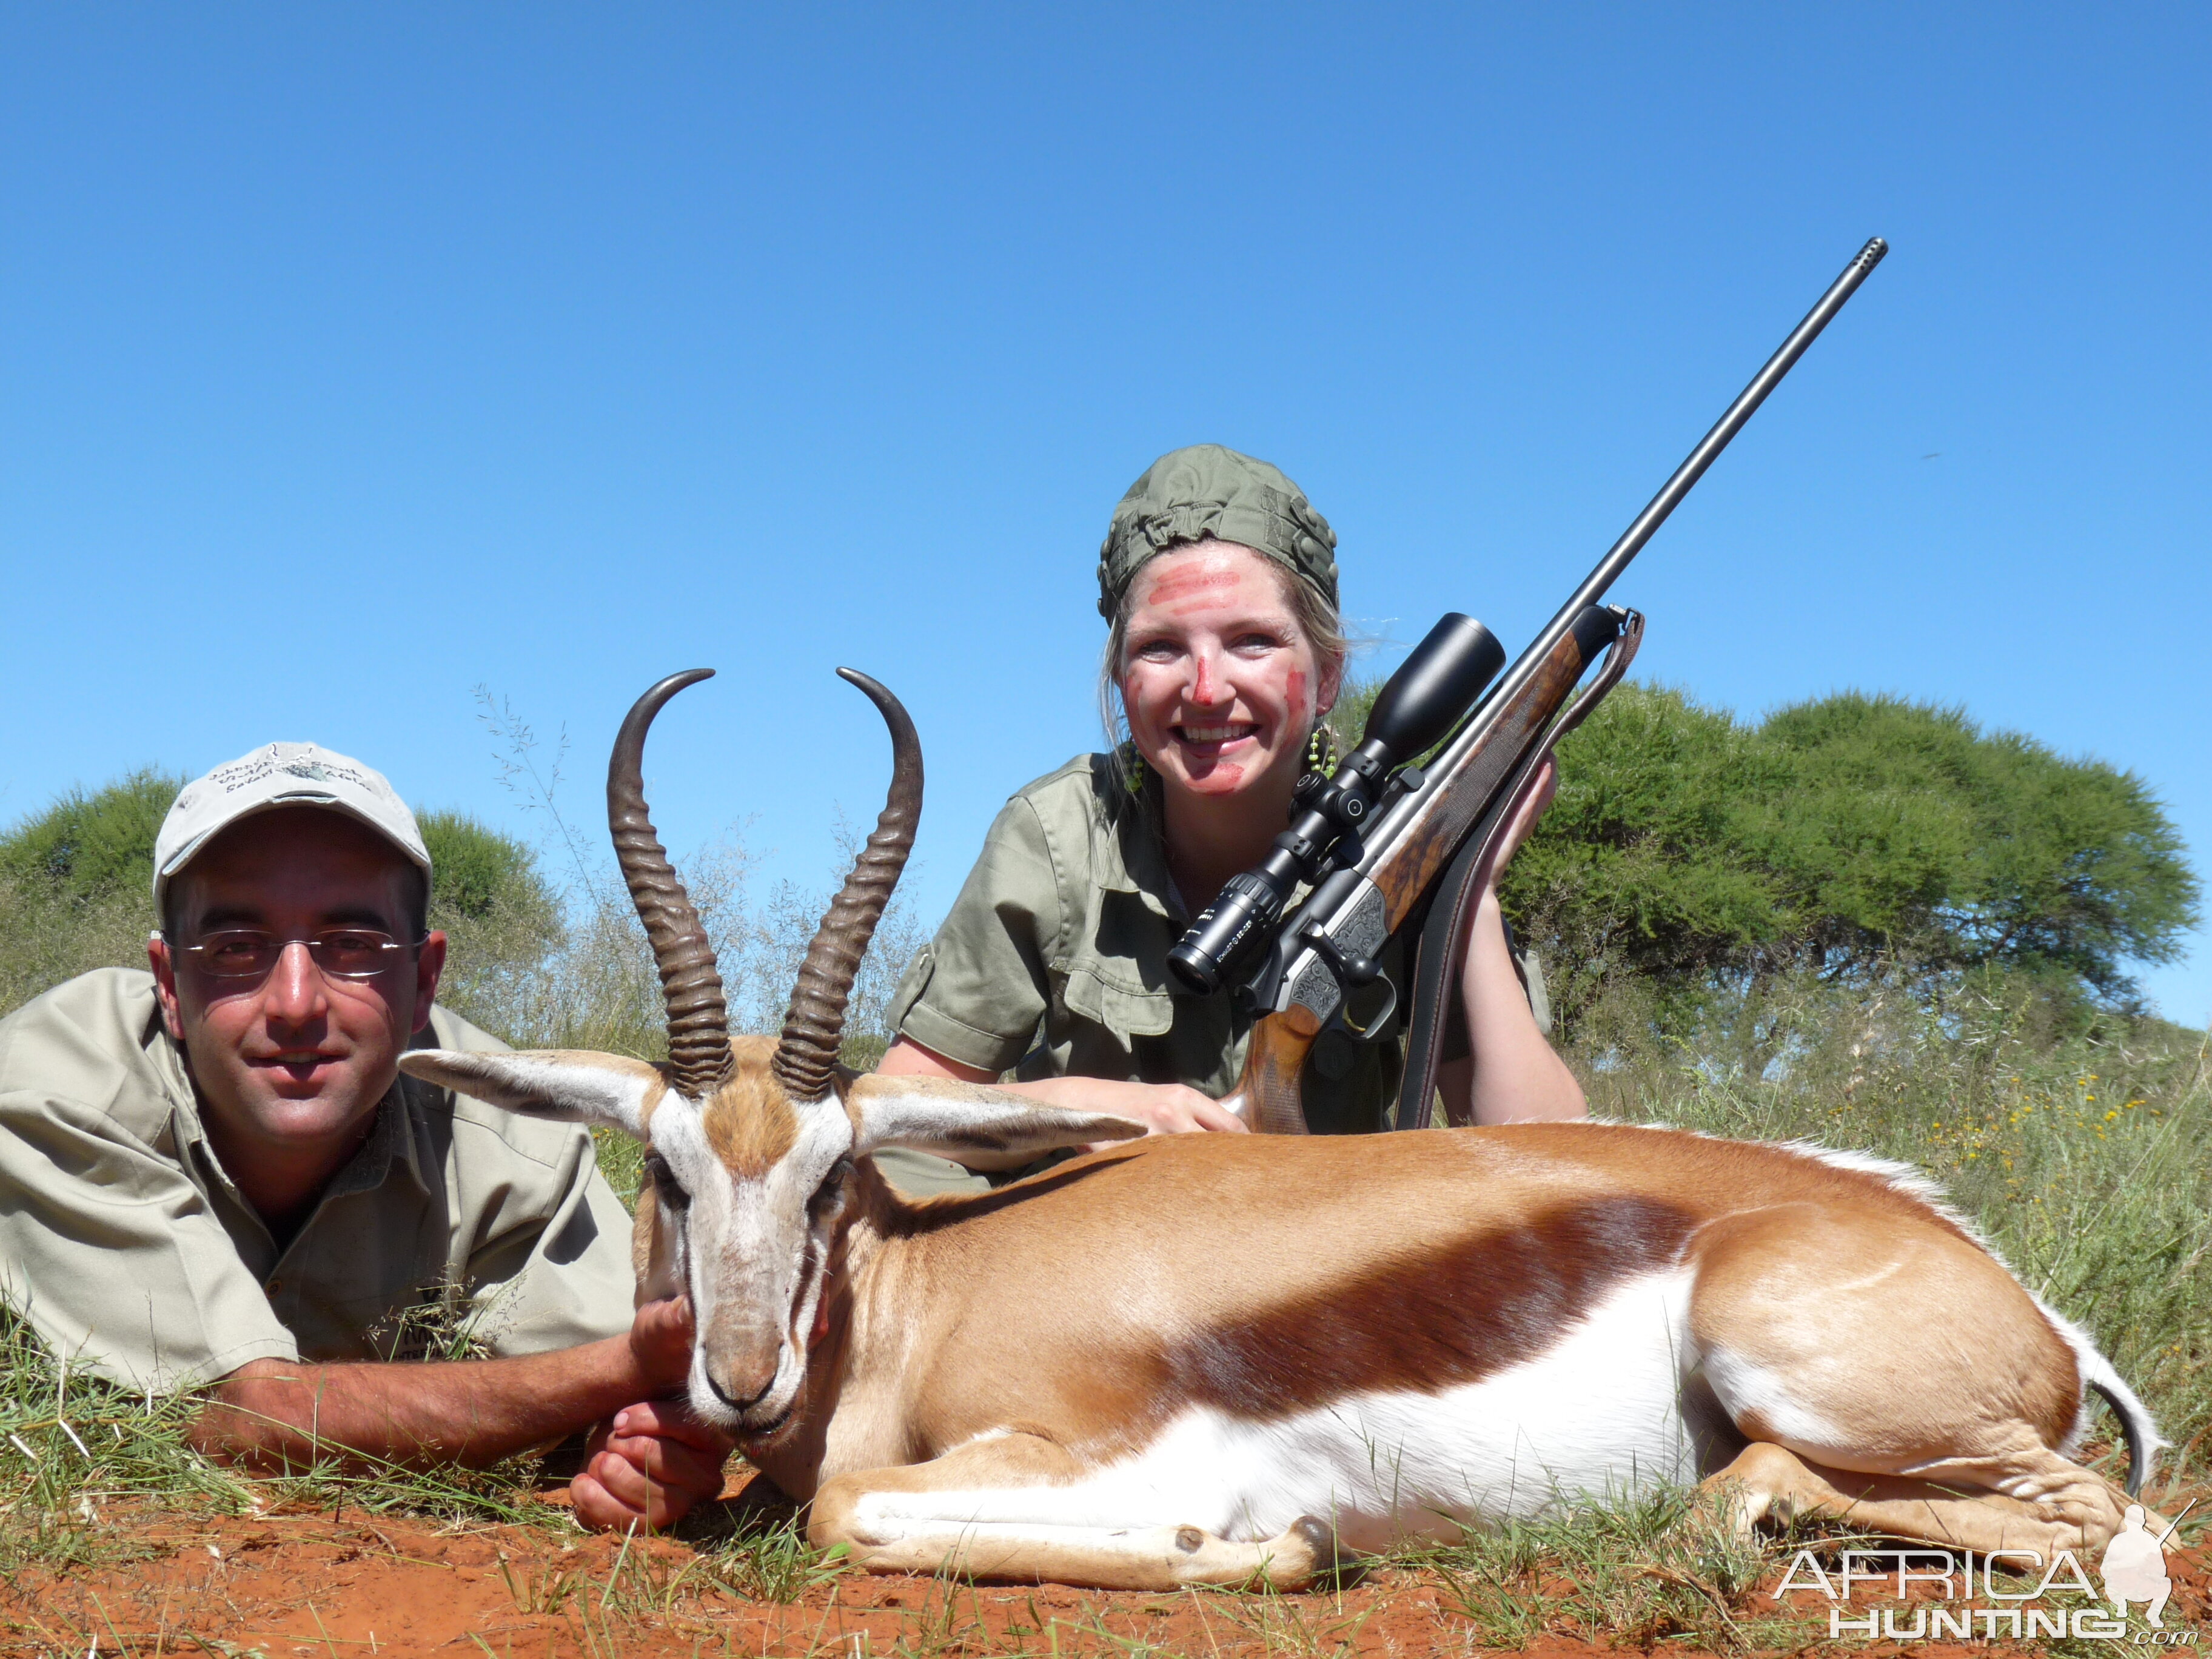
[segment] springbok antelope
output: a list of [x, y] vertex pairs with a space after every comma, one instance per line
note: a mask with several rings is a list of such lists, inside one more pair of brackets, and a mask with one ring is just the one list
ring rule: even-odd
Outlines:
[[[878, 1571], [945, 1570], [1132, 1589], [1314, 1577], [1334, 1554], [1651, 1484], [1700, 1480], [1741, 1528], [1768, 1514], [1827, 1510], [1893, 1535], [1983, 1549], [2095, 1548], [2122, 1524], [2121, 1499], [2107, 1481], [2070, 1460], [2094, 1389], [2121, 1414], [2137, 1485], [2159, 1441], [2148, 1413], [2081, 1332], [2040, 1305], [1961, 1220], [1901, 1167], [1817, 1150], [1598, 1123], [1536, 1124], [1335, 1139], [1204, 1134], [1140, 1139], [1133, 1122], [1043, 1105], [997, 1088], [853, 1073], [836, 1057], [855, 969], [913, 843], [923, 779], [913, 723], [884, 687], [841, 669], [884, 713], [896, 753], [888, 805], [804, 959], [781, 1037], [730, 1037], [712, 949], [648, 819], [640, 774], [646, 730], [666, 700], [708, 671], [672, 676], [639, 700], [617, 739], [607, 786], [613, 841], [665, 983], [672, 1058], [665, 1065], [582, 1052], [409, 1054], [408, 1072], [516, 1111], [617, 1127], [648, 1146], [635, 1243], [641, 1300], [688, 1292], [697, 1322], [689, 1400], [789, 1494], [811, 1500], [810, 1535]], [[1103, 1140], [1127, 1141], [984, 1194], [908, 1202], [888, 1188], [869, 1154], [888, 1146], [1002, 1162]]]

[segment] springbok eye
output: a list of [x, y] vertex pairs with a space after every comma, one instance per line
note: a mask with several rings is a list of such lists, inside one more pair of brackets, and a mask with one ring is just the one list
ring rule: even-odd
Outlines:
[[647, 1152], [642, 1161], [643, 1172], [653, 1186], [660, 1200], [672, 1208], [682, 1209], [689, 1206], [690, 1196], [675, 1176], [665, 1159], [656, 1152]]
[[817, 1224], [824, 1219], [841, 1198], [844, 1184], [853, 1168], [850, 1158], [841, 1158], [831, 1168], [809, 1202], [810, 1218]]

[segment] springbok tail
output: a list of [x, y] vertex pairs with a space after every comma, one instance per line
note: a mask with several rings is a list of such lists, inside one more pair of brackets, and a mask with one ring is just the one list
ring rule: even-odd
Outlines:
[[2087, 1391], [2101, 1396], [2119, 1419], [2129, 1455], [2129, 1468], [2124, 1487], [2130, 1498], [2139, 1496], [2150, 1474], [2158, 1451], [2170, 1445], [2160, 1434], [2150, 1413], [2103, 1355], [2087, 1333], [2037, 1298], [2037, 1305], [2058, 1334], [2075, 1352], [2080, 1380], [2085, 1391], [2074, 1427], [2063, 1450], [2069, 1457], [2087, 1430], [2089, 1415]]
[[[2139, 1497], [2151, 1471], [2158, 1450], [2166, 1446], [2145, 1407], [2100, 1355], [2092, 1352], [2084, 1356], [2085, 1387], [2101, 1396], [2120, 1420], [2130, 1457], [2124, 1488], [2130, 1498]], [[2094, 1368], [2086, 1362], [2094, 1360]]]

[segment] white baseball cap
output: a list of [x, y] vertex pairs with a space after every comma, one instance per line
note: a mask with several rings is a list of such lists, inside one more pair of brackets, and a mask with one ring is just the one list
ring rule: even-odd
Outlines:
[[215, 769], [183, 788], [170, 809], [155, 841], [152, 889], [157, 910], [161, 907], [167, 881], [222, 830], [248, 816], [285, 805], [314, 805], [346, 813], [381, 835], [429, 876], [432, 863], [415, 818], [384, 775], [356, 761], [311, 743], [273, 743]]

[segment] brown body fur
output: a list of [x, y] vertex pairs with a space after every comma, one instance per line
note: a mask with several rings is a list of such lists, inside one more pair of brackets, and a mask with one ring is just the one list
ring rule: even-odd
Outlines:
[[[1071, 1162], [991, 1194], [904, 1203], [870, 1174], [835, 1264], [827, 1339], [813, 1355], [804, 1407], [780, 1433], [744, 1449], [786, 1489], [804, 1497], [842, 1475], [869, 1482], [1012, 1428], [1087, 1466], [1139, 1446], [1176, 1410], [1200, 1402], [1251, 1418], [1302, 1409], [1359, 1389], [1442, 1389], [1539, 1353], [1613, 1280], [1685, 1261], [1697, 1270], [1691, 1322], [1698, 1341], [1748, 1353], [1815, 1404], [1846, 1443], [1771, 1452], [1819, 1474], [1791, 1487], [1757, 1459], [1733, 1473], [1761, 1472], [1771, 1507], [1812, 1502], [1852, 1468], [1877, 1477], [1945, 1464], [2000, 1485], [2008, 1468], [2074, 1469], [2057, 1455], [2078, 1413], [2081, 1386], [2074, 1352], [2008, 1272], [1955, 1223], [1876, 1175], [1834, 1166], [1785, 1148], [1609, 1125], [1529, 1125], [1364, 1139], [1355, 1158], [1329, 1139], [1192, 1136], [1151, 1139]], [[2092, 1537], [2119, 1519], [2102, 1482], [2085, 1474], [2033, 1528]], [[1941, 1308], [1948, 1340], [1931, 1355], [1925, 1321], [1904, 1313]], [[1774, 1432], [1754, 1418], [1736, 1425], [1750, 1443]]]

